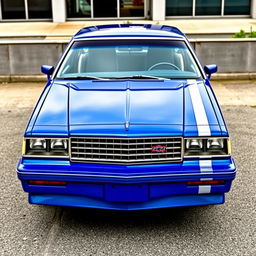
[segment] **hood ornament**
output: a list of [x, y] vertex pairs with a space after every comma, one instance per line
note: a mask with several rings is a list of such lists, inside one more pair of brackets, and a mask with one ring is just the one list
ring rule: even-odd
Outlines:
[[126, 131], [130, 130], [129, 129], [130, 124], [129, 121], [126, 121], [125, 126]]

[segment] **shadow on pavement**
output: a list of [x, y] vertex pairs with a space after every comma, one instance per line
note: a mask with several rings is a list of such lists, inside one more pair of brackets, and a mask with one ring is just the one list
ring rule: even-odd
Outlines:
[[89, 209], [83, 208], [63, 207], [63, 219], [66, 223], [71, 221], [73, 224], [77, 224], [86, 226], [90, 225], [95, 226], [106, 226], [104, 225], [113, 226], [127, 226], [131, 227], [146, 226], [166, 226], [164, 225], [179, 226], [186, 225], [190, 222], [202, 222], [203, 218], [206, 221], [211, 218], [212, 214], [215, 212], [216, 206], [203, 206], [199, 207], [186, 207], [172, 208], [160, 209], [137, 211], [119, 211], [107, 210]]

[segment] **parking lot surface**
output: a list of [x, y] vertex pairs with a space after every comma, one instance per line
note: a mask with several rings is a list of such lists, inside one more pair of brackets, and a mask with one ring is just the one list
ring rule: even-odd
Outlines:
[[0, 204], [0, 255], [143, 255], [252, 255], [256, 255], [256, 151], [256, 82], [249, 81], [214, 82], [214, 87], [228, 125], [232, 143], [232, 151], [238, 167], [238, 174], [231, 191], [226, 197], [226, 203], [222, 205], [199, 207], [192, 207], [134, 212], [123, 212], [48, 206], [29, 205], [27, 201], [27, 194], [23, 192], [16, 175], [16, 164], [21, 152], [21, 144], [24, 129], [31, 111], [43, 87], [43, 84], [0, 84], [0, 112], [1, 118], [0, 127], [0, 187], [1, 191]]

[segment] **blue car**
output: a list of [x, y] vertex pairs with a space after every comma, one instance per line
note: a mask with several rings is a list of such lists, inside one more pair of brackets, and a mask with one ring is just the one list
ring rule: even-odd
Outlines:
[[83, 28], [73, 37], [56, 66], [42, 66], [42, 72], [48, 75], [48, 81], [26, 127], [23, 143], [23, 152], [17, 167], [18, 177], [21, 181], [24, 191], [28, 193], [29, 202], [33, 204], [69, 206], [121, 210], [138, 210], [159, 208], [221, 204], [225, 202], [225, 193], [229, 191], [236, 174], [236, 165], [231, 155], [229, 136], [221, 111], [209, 81], [212, 73], [217, 71], [217, 65], [208, 65], [202, 68], [186, 36], [178, 29], [172, 26], [123, 24], [121, 25], [106, 25]]

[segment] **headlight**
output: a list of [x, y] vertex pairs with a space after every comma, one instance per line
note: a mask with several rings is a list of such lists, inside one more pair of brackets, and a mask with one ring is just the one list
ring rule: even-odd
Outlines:
[[67, 149], [67, 140], [65, 139], [52, 139], [51, 142], [51, 149], [63, 149], [63, 150]]
[[30, 139], [29, 147], [30, 149], [39, 150], [45, 150], [46, 148], [46, 139]]
[[210, 137], [212, 138], [189, 138], [185, 139], [185, 150], [184, 155], [187, 156], [215, 156], [230, 155], [230, 147], [229, 140], [230, 139], [226, 138]]
[[190, 139], [186, 140], [186, 149], [195, 150], [202, 150], [203, 148], [203, 140], [201, 139]]
[[213, 139], [208, 139], [207, 142], [207, 149], [214, 151], [215, 150], [222, 150], [224, 147], [224, 139], [212, 138]]
[[52, 156], [59, 157], [68, 156], [68, 139], [64, 138], [54, 138], [50, 139], [42, 138], [31, 138], [27, 139], [25, 138], [23, 143], [23, 155], [30, 156]]

